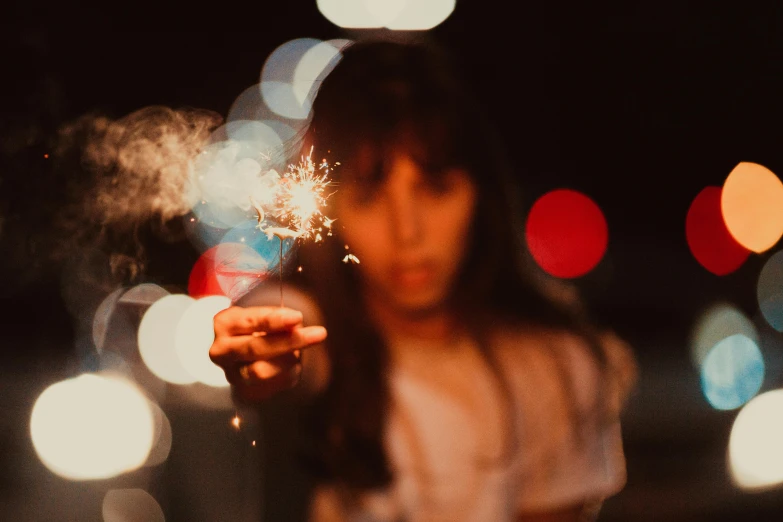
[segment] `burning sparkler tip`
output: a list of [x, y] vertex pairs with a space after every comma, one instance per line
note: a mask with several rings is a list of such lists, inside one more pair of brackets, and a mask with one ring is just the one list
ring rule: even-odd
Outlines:
[[263, 229], [269, 240], [274, 236], [278, 238], [282, 241], [288, 238], [297, 238], [301, 236], [302, 232], [283, 227], [268, 227]]

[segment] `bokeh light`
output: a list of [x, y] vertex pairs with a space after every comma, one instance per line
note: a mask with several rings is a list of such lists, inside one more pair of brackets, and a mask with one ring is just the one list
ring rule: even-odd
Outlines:
[[[189, 182], [187, 198], [195, 217], [211, 227], [228, 229], [252, 217], [255, 212], [252, 207], [251, 198], [261, 201], [272, 196], [270, 191], [279, 178], [277, 172], [270, 168], [267, 155], [270, 150], [266, 144], [266, 139], [280, 150], [281, 145], [275, 131], [259, 122], [237, 122], [228, 125], [220, 132], [229, 132], [228, 126], [236, 124], [242, 131], [242, 140], [232, 139], [213, 143], [205, 147], [195, 162]], [[253, 132], [258, 134], [259, 140], [253, 139]]]
[[170, 422], [164, 411], [153, 401], [148, 402], [153, 417], [154, 429], [152, 446], [144, 465], [146, 467], [151, 467], [159, 465], [163, 463], [167, 460], [171, 450], [172, 440], [172, 430]]
[[193, 297], [198, 298], [211, 295], [225, 295], [217, 279], [214, 268], [215, 264], [215, 254], [221, 245], [219, 243], [202, 254], [196, 262], [190, 272], [188, 283], [188, 294]]
[[215, 387], [225, 387], [229, 385], [225, 378], [224, 372], [209, 359], [209, 349], [214, 339], [214, 329], [213, 324], [214, 316], [231, 305], [231, 300], [224, 296], [207, 296], [197, 300], [186, 309], [178, 322], [175, 347], [180, 360], [186, 371], [200, 382]]
[[691, 253], [700, 264], [709, 271], [716, 275], [726, 275], [738, 269], [749, 256], [750, 251], [738, 243], [731, 235], [725, 224], [721, 210], [721, 200], [722, 188], [711, 186], [703, 189], [694, 199], [688, 211], [686, 218], [686, 237]]
[[340, 27], [354, 29], [364, 29], [385, 27], [394, 30], [427, 30], [433, 28], [443, 22], [454, 11], [456, 0], [429, 0], [425, 1], [403, 0], [317, 0], [318, 9], [329, 21]]
[[266, 59], [261, 72], [259, 85], [262, 99], [266, 105], [273, 113], [291, 120], [305, 120], [309, 118], [313, 99], [319, 83], [339, 61], [341, 48], [347, 44], [348, 40], [333, 40], [325, 42], [314, 38], [299, 38], [280, 45]]
[[314, 95], [313, 89], [317, 87], [319, 82], [330, 72], [338, 62], [341, 56], [339, 42], [348, 42], [345, 40], [330, 42], [319, 42], [311, 47], [302, 55], [293, 71], [292, 80], [292, 85], [295, 97], [301, 106], [311, 103]]
[[165, 522], [165, 517], [162, 509], [156, 500], [147, 492], [138, 488], [131, 488], [127, 489], [112, 489], [105, 494], [102, 505], [102, 512], [103, 522]]
[[103, 350], [110, 323], [115, 311], [116, 306], [125, 290], [124, 288], [118, 288], [109, 294], [99, 305], [94, 315], [92, 328], [93, 336], [93, 342], [96, 349], [99, 353]]
[[[401, 14], [412, 3], [407, 0], [364, 0], [368, 13], [382, 26], [388, 28]], [[411, 10], [415, 12], [416, 10], [415, 6], [427, 2], [413, 2], [414, 6]]]
[[195, 382], [195, 378], [184, 369], [176, 351], [176, 337], [179, 321], [185, 312], [195, 300], [189, 296], [181, 294], [171, 294], [160, 299], [151, 305], [145, 312], [140, 322], [138, 330], [138, 348], [143, 362], [154, 375], [167, 382], [175, 384], [187, 384]]
[[268, 260], [262, 256], [249, 245], [242, 243], [223, 243], [215, 248], [213, 273], [223, 295], [227, 296], [233, 301], [237, 300], [261, 282], [265, 280], [269, 272]]
[[254, 84], [244, 90], [240, 95], [236, 97], [229, 109], [225, 121], [230, 122], [242, 120], [250, 120], [261, 121], [267, 118], [269, 113], [268, 109], [263, 101], [259, 84]]
[[[429, 0], [425, 2], [413, 0], [405, 0], [403, 5], [393, 17], [387, 18], [388, 21], [384, 24], [387, 28], [394, 30], [428, 30], [433, 28], [445, 21], [453, 12], [456, 4], [455, 0]], [[387, 2], [384, 0], [374, 0], [370, 4], [374, 6]]]
[[750, 162], [741, 162], [733, 169], [724, 182], [721, 200], [723, 218], [730, 233], [741, 245], [756, 253], [761, 253], [774, 246], [783, 234], [783, 183], [773, 172], [761, 165]]
[[360, 29], [379, 28], [384, 26], [383, 21], [378, 19], [370, 10], [368, 6], [367, 0], [316, 0], [317, 7], [324, 17], [334, 24], [343, 28]]
[[780, 485], [783, 481], [783, 390], [773, 390], [755, 397], [742, 408], [735, 419], [731, 432], [728, 451], [729, 466], [732, 478], [735, 484], [743, 489], [758, 490]]
[[119, 301], [121, 303], [139, 306], [150, 306], [158, 300], [170, 294], [165, 288], [153, 283], [143, 283], [133, 287], [123, 294]]
[[605, 254], [608, 242], [608, 227], [603, 214], [598, 206], [586, 195], [569, 189], [558, 189], [544, 195], [537, 200], [531, 209], [527, 219], [525, 232], [528, 247], [532, 256], [542, 269], [551, 275], [562, 278], [575, 278], [586, 274], [596, 266]]
[[263, 101], [273, 112], [288, 119], [297, 120], [307, 119], [310, 113], [312, 99], [298, 99], [293, 83], [294, 73], [303, 56], [312, 48], [322, 43], [320, 40], [312, 38], [301, 38], [291, 40], [277, 47], [268, 57], [262, 69], [259, 83]]
[[741, 334], [735, 334], [717, 343], [704, 359], [701, 369], [701, 380], [702, 390], [709, 403], [715, 408], [721, 410], [730, 410], [740, 407], [757, 394], [761, 387], [764, 377], [764, 360], [756, 342]]
[[77, 377], [56, 383], [48, 387], [36, 400], [31, 414], [30, 429], [33, 445], [38, 456], [45, 466], [53, 472], [63, 477], [76, 480], [109, 478], [138, 468], [144, 464], [152, 447], [154, 431], [154, 421], [147, 398], [132, 384], [124, 379], [90, 374], [84, 374]]
[[741, 334], [758, 344], [759, 338], [757, 330], [752, 320], [734, 306], [728, 303], [716, 303], [703, 312], [693, 327], [690, 340], [692, 362], [699, 369], [708, 353], [721, 341], [733, 335]]
[[275, 162], [285, 159], [285, 163], [291, 163], [299, 153], [295, 140], [300, 138], [304, 128], [308, 122], [307, 120], [292, 120], [281, 116], [269, 109], [262, 99], [260, 84], [256, 84], [244, 90], [235, 100], [230, 108], [226, 119], [228, 123], [243, 121], [257, 121], [274, 131], [283, 145], [279, 155], [274, 158]]
[[[271, 241], [265, 236], [258, 236], [245, 228], [250, 244], [239, 241], [244, 238], [238, 230], [228, 237], [238, 241], [221, 243], [210, 249], [200, 256], [191, 271], [188, 283], [188, 293], [195, 298], [212, 295], [228, 296], [234, 302], [258, 284], [266, 279], [271, 272], [278, 267], [279, 252], [275, 255], [270, 252], [272, 245], [279, 251], [279, 243], [274, 237]], [[292, 242], [284, 243], [284, 255], [290, 250]]]
[[219, 128], [210, 136], [210, 141], [214, 143], [221, 142], [228, 142], [240, 144], [240, 150], [238, 156], [239, 160], [235, 166], [240, 171], [240, 175], [244, 174], [243, 170], [248, 170], [250, 175], [258, 175], [262, 167], [275, 167], [279, 169], [285, 166], [283, 151], [283, 140], [275, 128], [263, 121], [243, 120], [229, 122]]
[[197, 251], [202, 253], [220, 243], [221, 239], [226, 234], [226, 229], [212, 226], [202, 221], [193, 213], [183, 216], [183, 227], [188, 240]]
[[[280, 239], [274, 235], [270, 236], [264, 231], [258, 228], [256, 221], [249, 221], [238, 225], [225, 233], [221, 240], [222, 244], [237, 243], [248, 246], [260, 256], [261, 260], [254, 267], [265, 271], [269, 275], [277, 272], [279, 268], [280, 256]], [[287, 238], [283, 240], [282, 256], [285, 264], [291, 260], [290, 255], [295, 244], [295, 238]], [[262, 224], [262, 229], [272, 228], [281, 226], [275, 221], [266, 218]]]
[[764, 318], [771, 327], [780, 332], [783, 332], [783, 251], [779, 251], [772, 255], [765, 263], [760, 273], [757, 284], [757, 297], [761, 313]]

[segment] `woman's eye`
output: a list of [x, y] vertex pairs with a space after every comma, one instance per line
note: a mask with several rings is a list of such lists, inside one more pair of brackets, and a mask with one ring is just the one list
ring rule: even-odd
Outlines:
[[449, 173], [445, 172], [432, 176], [425, 180], [422, 184], [426, 192], [435, 195], [443, 195], [449, 192], [453, 186], [453, 180]]
[[358, 183], [352, 187], [352, 198], [354, 202], [360, 205], [369, 205], [373, 203], [377, 197], [379, 192], [378, 187], [373, 184], [367, 183]]

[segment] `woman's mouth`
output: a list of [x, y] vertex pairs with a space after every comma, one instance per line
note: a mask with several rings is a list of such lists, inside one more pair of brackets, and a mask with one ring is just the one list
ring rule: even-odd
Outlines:
[[392, 278], [396, 286], [408, 290], [418, 290], [430, 284], [434, 278], [435, 272], [433, 264], [426, 262], [413, 264], [397, 265], [392, 268]]

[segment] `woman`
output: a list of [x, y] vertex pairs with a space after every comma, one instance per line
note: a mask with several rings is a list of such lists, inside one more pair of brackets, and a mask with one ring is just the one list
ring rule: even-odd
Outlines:
[[[430, 45], [370, 42], [352, 44], [318, 90], [306, 143], [328, 153], [337, 186], [328, 215], [335, 218], [334, 239], [301, 247], [301, 292], [285, 291], [290, 309], [257, 305], [267, 301], [263, 291], [216, 316], [212, 360], [223, 368], [239, 399], [256, 402], [299, 384], [310, 405], [310, 433], [315, 443], [312, 462], [321, 482], [311, 501], [311, 520], [577, 521], [603, 499], [623, 488], [625, 473], [618, 419], [620, 407], [633, 375], [633, 363], [621, 342], [596, 330], [587, 320], [573, 293], [535, 270], [521, 243], [522, 224], [515, 182], [493, 134], [443, 55]], [[340, 262], [348, 251], [361, 261], [357, 264]]]

